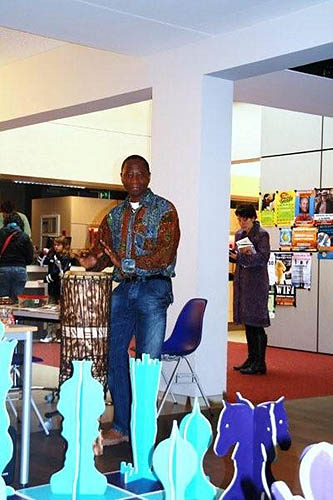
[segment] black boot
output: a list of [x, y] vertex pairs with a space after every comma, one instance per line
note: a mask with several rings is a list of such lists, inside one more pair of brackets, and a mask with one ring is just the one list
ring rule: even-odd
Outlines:
[[263, 328], [259, 328], [256, 335], [254, 336], [255, 338], [254, 342], [256, 343], [256, 360], [249, 366], [245, 368], [241, 368], [240, 371], [243, 374], [266, 374], [267, 368], [266, 369], [265, 357], [267, 342], [267, 336]]
[[251, 366], [254, 362], [256, 358], [255, 353], [255, 349], [253, 335], [250, 331], [249, 326], [245, 325], [246, 330], [245, 330], [247, 342], [248, 350], [248, 356], [246, 360], [240, 365], [237, 365], [232, 368], [235, 370], [239, 370], [247, 368]]

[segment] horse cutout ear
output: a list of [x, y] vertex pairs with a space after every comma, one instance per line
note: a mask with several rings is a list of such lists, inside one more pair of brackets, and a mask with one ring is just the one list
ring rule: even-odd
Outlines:
[[286, 396], [282, 396], [276, 400], [275, 403], [282, 403], [284, 401], [285, 397]]
[[248, 405], [252, 408], [254, 408], [254, 406], [251, 401], [244, 397], [242, 395], [240, 392], [236, 392], [236, 403], [244, 403]]

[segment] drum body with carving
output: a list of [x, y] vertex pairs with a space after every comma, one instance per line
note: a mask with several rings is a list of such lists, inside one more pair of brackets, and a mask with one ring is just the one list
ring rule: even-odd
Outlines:
[[72, 376], [72, 360], [93, 360], [92, 374], [106, 389], [107, 383], [107, 358], [108, 336], [109, 310], [110, 297], [112, 286], [112, 280], [111, 275], [107, 273], [77, 272], [67, 272], [63, 278], [62, 283], [62, 290], [60, 306], [61, 334], [61, 348], [59, 384]]

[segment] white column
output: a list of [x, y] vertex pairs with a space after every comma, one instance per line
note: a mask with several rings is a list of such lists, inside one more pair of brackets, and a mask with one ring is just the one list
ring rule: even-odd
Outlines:
[[[165, 78], [153, 86], [152, 144], [152, 189], [174, 202], [179, 212], [182, 233], [174, 282], [175, 303], [170, 308], [168, 333], [170, 333], [179, 312], [186, 301], [194, 297], [203, 297], [209, 299], [205, 316], [202, 344], [192, 356], [192, 364], [199, 376], [205, 392], [209, 395], [221, 395], [226, 386], [227, 309], [228, 301], [228, 250], [232, 105], [233, 82], [207, 76], [203, 77], [184, 74], [182, 78]], [[175, 393], [192, 395], [196, 394], [192, 385], [177, 385], [173, 389]]]

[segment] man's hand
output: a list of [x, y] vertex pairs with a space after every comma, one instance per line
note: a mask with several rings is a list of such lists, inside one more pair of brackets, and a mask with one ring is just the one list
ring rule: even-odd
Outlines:
[[108, 255], [111, 261], [115, 267], [120, 268], [121, 268], [121, 262], [119, 258], [116, 253], [112, 251], [110, 247], [102, 240], [100, 240], [101, 245], [104, 247], [104, 251], [106, 255]]
[[95, 266], [97, 262], [97, 257], [93, 255], [88, 252], [82, 252], [80, 256], [77, 257], [78, 261], [79, 261], [80, 265], [86, 269], [89, 269]]

